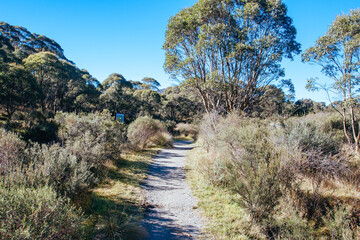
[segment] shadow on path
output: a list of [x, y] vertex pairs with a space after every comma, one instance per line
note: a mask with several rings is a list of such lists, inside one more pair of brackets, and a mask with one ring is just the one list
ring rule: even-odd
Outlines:
[[149, 206], [147, 214], [143, 222], [144, 227], [149, 231], [149, 240], [162, 239], [194, 239], [201, 234], [202, 223], [196, 211], [196, 202], [192, 196], [190, 188], [186, 185], [184, 168], [185, 164], [185, 156], [187, 152], [193, 148], [190, 141], [176, 141], [173, 149], [166, 149], [160, 152], [154, 159], [154, 161], [149, 168], [147, 181], [142, 186], [146, 192], [147, 202]]

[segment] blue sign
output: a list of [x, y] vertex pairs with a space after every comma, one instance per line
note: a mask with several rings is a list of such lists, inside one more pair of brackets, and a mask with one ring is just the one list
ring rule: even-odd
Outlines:
[[124, 114], [121, 114], [117, 113], [115, 117], [115, 120], [120, 120], [123, 124], [124, 122]]

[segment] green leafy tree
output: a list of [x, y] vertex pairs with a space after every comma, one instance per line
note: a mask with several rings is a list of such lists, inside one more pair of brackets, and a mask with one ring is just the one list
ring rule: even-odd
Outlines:
[[59, 59], [55, 54], [48, 52], [41, 52], [39, 53], [33, 54], [23, 60], [25, 67], [33, 74], [44, 93], [44, 98], [42, 102], [42, 106], [43, 110], [49, 110], [55, 113], [59, 110], [69, 111], [73, 109], [74, 102], [77, 96], [81, 94], [86, 86], [86, 80], [82, 78], [82, 73], [78, 68], [68, 61]]
[[175, 87], [170, 87], [166, 88], [164, 94], [162, 94], [163, 98], [162, 103], [161, 113], [161, 117], [166, 120], [171, 120], [177, 122], [192, 122], [195, 117], [203, 113], [203, 106], [198, 96], [188, 89], [183, 88], [178, 86], [173, 86]]
[[[343, 98], [339, 109], [333, 104], [334, 108], [342, 115], [344, 133], [347, 138], [349, 143], [354, 143], [358, 152], [359, 150], [360, 135], [359, 126], [359, 97], [358, 92], [360, 85], [359, 71], [360, 63], [360, 10], [353, 10], [348, 14], [341, 15], [337, 17], [328, 30], [326, 34], [318, 39], [313, 47], [306, 50], [302, 56], [303, 61], [320, 65], [324, 74], [331, 80], [330, 86], [322, 86], [317, 83], [315, 79], [308, 80], [308, 90], [317, 90], [319, 85], [326, 90], [330, 89], [336, 92]], [[351, 122], [351, 135], [347, 128], [346, 121], [350, 118]]]
[[82, 84], [81, 89], [80, 87], [80, 92], [75, 91], [74, 107], [77, 112], [81, 111], [84, 112], [90, 112], [99, 108], [100, 100], [99, 98], [101, 93], [99, 89], [100, 83], [97, 79], [92, 76], [91, 75], [87, 70], [83, 69], [82, 71], [81, 69], [82, 78], [85, 82], [85, 85]]
[[161, 107], [161, 98], [160, 94], [153, 90], [149, 89], [139, 89], [134, 91], [133, 96], [138, 99], [141, 103], [141, 105], [138, 111], [142, 115], [144, 115], [157, 116]]
[[35, 107], [38, 102], [40, 98], [42, 93], [35, 79], [23, 66], [19, 65], [10, 65], [7, 67], [3, 67], [2, 71], [0, 71], [0, 104], [5, 110], [10, 121], [12, 117], [16, 110], [30, 108]]
[[292, 59], [293, 54], [299, 54], [300, 46], [295, 39], [296, 32], [291, 19], [287, 14], [286, 6], [280, 1], [264, 0], [245, 1], [241, 0], [199, 0], [194, 6], [184, 9], [169, 20], [166, 33], [166, 39], [163, 47], [166, 52], [165, 70], [173, 76], [184, 80], [187, 86], [196, 90], [201, 98], [207, 112], [224, 109], [229, 112], [235, 109], [246, 110], [249, 106], [256, 91], [283, 76], [284, 72], [279, 63], [284, 57]]
[[141, 103], [137, 98], [133, 96], [133, 92], [132, 89], [126, 88], [122, 88], [118, 85], [114, 85], [105, 90], [100, 96], [100, 104], [103, 109], [107, 109], [114, 115], [117, 113], [121, 113], [125, 115], [125, 122], [128, 123], [136, 119], [137, 114], [141, 105]]
[[32, 54], [46, 51], [51, 52], [57, 56], [61, 59], [69, 61], [64, 54], [63, 50], [59, 44], [53, 40], [45, 36], [30, 32], [26, 28], [18, 26], [14, 26], [4, 22], [0, 22], [0, 36], [1, 34], [0, 42], [6, 39], [7, 42], [11, 44], [14, 49], [17, 56], [21, 59], [25, 58]]
[[150, 89], [156, 91], [158, 91], [160, 86], [162, 85], [159, 82], [153, 78], [149, 77], [145, 77], [141, 80], [143, 84], [142, 85], [143, 89]]
[[104, 89], [107, 89], [111, 87], [111, 86], [118, 85], [121, 87], [133, 88], [133, 87], [132, 83], [126, 80], [123, 76], [123, 75], [116, 73], [112, 73], [114, 74], [109, 75], [109, 77], [103, 81], [102, 85]]

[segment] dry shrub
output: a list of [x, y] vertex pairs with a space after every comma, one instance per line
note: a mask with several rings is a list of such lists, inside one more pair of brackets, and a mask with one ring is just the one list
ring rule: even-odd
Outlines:
[[167, 132], [161, 131], [163, 132], [159, 132], [154, 136], [149, 139], [149, 145], [160, 146], [168, 147], [169, 148], [173, 147], [173, 143], [172, 136]]
[[193, 138], [196, 138], [198, 133], [198, 130], [196, 126], [192, 124], [186, 123], [178, 123], [177, 125], [176, 123], [175, 131], [178, 131], [181, 135], [185, 136], [189, 136]]
[[152, 119], [152, 118], [147, 116], [143, 116], [138, 118], [133, 122], [129, 125], [127, 133], [128, 138], [131, 143], [136, 149], [143, 150], [145, 147], [155, 143], [156, 144], [170, 144], [167, 140], [168, 136], [161, 134], [166, 133], [168, 134], [163, 125], [159, 120]]
[[24, 151], [25, 147], [26, 144], [22, 141], [19, 138], [16, 134], [9, 132], [8, 132], [1, 128], [0, 131], [0, 173], [5, 173], [11, 171], [11, 168], [19, 164], [19, 160], [21, 162], [25, 155]]
[[[321, 236], [330, 239], [333, 234], [329, 232], [321, 232], [323, 227], [330, 228], [329, 221], [324, 220], [324, 216], [329, 216], [333, 218], [341, 218], [333, 204], [335, 203], [345, 206], [341, 199], [336, 199], [331, 195], [325, 195], [324, 184], [334, 189], [336, 181], [343, 181], [351, 177], [348, 183], [355, 184], [358, 174], [357, 168], [356, 154], [352, 155], [352, 162], [343, 154], [341, 148], [342, 140], [331, 131], [324, 132], [324, 127], [320, 123], [302, 119], [293, 119], [282, 124], [272, 123], [262, 120], [245, 118], [240, 116], [235, 112], [225, 117], [210, 115], [206, 116], [200, 126], [200, 133], [199, 140], [207, 151], [206, 157], [200, 158], [201, 163], [195, 164], [197, 170], [203, 174], [210, 184], [220, 187], [230, 189], [234, 194], [234, 200], [245, 209], [252, 219], [252, 225], [256, 225], [258, 230], [269, 239], [311, 239], [315, 236]], [[340, 227], [344, 230], [335, 230], [346, 236], [349, 230], [354, 237], [354, 227]], [[245, 234], [250, 237], [257, 235], [244, 228]], [[339, 239], [347, 239], [337, 234]], [[303, 187], [307, 184], [311, 189]]]

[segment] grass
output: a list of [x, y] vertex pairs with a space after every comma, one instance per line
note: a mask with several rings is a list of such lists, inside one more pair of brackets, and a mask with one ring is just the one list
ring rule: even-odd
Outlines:
[[205, 231], [215, 239], [223, 240], [228, 239], [234, 240], [249, 239], [241, 233], [245, 226], [249, 226], [250, 218], [237, 203], [233, 200], [234, 196], [224, 189], [222, 189], [209, 185], [199, 172], [196, 171], [196, 163], [199, 157], [206, 157], [206, 152], [205, 152], [199, 148], [195, 148], [187, 155], [187, 166], [188, 172], [187, 179], [191, 186], [193, 193], [198, 198], [198, 206], [202, 213], [202, 215], [208, 219]]
[[[141, 184], [146, 178], [146, 172], [153, 158], [160, 149], [152, 149], [144, 151], [122, 154], [120, 158], [114, 161], [108, 161], [105, 165], [107, 172], [105, 179], [92, 191], [88, 202], [86, 212], [91, 215], [93, 220], [92, 224], [95, 229], [96, 237], [101, 239], [104, 235], [116, 238], [114, 233], [124, 231], [125, 228], [132, 231], [139, 232], [144, 231], [138, 223], [143, 217], [145, 209], [144, 199], [141, 188]], [[128, 233], [134, 236], [133, 232]]]

